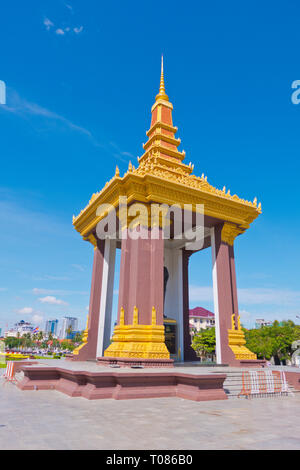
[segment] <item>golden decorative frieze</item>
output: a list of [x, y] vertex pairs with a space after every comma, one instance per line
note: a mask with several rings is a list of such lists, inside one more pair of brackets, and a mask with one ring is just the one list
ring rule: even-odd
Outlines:
[[242, 231], [240, 228], [233, 224], [228, 224], [230, 223], [225, 222], [223, 227], [222, 230], [221, 235], [222, 241], [230, 245], [233, 245], [235, 239]]

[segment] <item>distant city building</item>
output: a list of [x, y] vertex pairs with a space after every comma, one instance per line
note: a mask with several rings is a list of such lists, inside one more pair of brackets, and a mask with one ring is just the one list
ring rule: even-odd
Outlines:
[[57, 336], [58, 326], [58, 319], [55, 319], [51, 320], [47, 320], [45, 326], [45, 333], [47, 334], [51, 333], [52, 335]]
[[214, 313], [207, 310], [201, 307], [196, 307], [196, 308], [189, 310], [189, 325], [191, 333], [195, 330], [199, 332], [202, 328], [203, 329], [211, 328], [215, 326], [215, 317]]
[[273, 323], [271, 321], [267, 321], [263, 319], [256, 319], [255, 322], [255, 328], [258, 329], [262, 327], [263, 326], [272, 326]]
[[33, 334], [31, 333], [33, 333], [35, 329], [33, 325], [29, 322], [24, 322], [26, 321], [22, 320], [21, 321], [15, 324], [14, 327], [5, 332], [5, 337], [10, 336], [15, 336], [13, 337], [22, 336], [27, 333]]
[[76, 335], [81, 333], [81, 331], [77, 330], [78, 331], [74, 331], [72, 330], [68, 335], [67, 333], [67, 338], [65, 339], [69, 339], [73, 340]]
[[78, 330], [78, 318], [74, 317], [64, 317], [62, 327], [60, 333], [60, 338], [63, 339], [70, 339], [72, 334], [72, 332], [74, 332]]

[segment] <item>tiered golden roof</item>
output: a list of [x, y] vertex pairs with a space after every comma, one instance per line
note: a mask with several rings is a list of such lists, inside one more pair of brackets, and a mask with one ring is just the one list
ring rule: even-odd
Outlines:
[[218, 189], [209, 184], [204, 174], [200, 177], [193, 174], [194, 165], [182, 163], [186, 153], [177, 150], [181, 140], [174, 137], [178, 127], [173, 127], [172, 116], [173, 107], [170, 102], [165, 90], [163, 63], [162, 59], [160, 86], [155, 102], [151, 109], [152, 117], [150, 129], [146, 133], [148, 140], [143, 146], [145, 152], [138, 160], [138, 165], [136, 169], [130, 161], [128, 169], [122, 177], [117, 166], [115, 174], [99, 192], [93, 194], [87, 206], [81, 211], [77, 217], [73, 216], [73, 223], [76, 229], [86, 240], [95, 228], [102, 216], [96, 216], [97, 207], [101, 204], [111, 204], [117, 208], [119, 196], [127, 196], [128, 202], [137, 201], [147, 203], [151, 202], [171, 204], [204, 204], [205, 214], [229, 223], [235, 230], [236, 234], [242, 233], [261, 212], [261, 203], [257, 204], [256, 198], [251, 202], [231, 194], [225, 187]]

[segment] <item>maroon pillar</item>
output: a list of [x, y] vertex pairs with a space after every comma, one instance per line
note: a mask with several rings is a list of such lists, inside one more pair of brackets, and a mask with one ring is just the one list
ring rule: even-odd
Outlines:
[[237, 330], [238, 326], [238, 319], [239, 313], [238, 306], [237, 285], [236, 279], [235, 262], [234, 253], [234, 249], [233, 245], [229, 245], [229, 257], [230, 265], [231, 281], [232, 303], [233, 312], [235, 315], [235, 327]]
[[119, 289], [118, 316], [118, 324], [120, 317], [120, 310], [124, 307], [124, 318], [125, 324], [132, 324], [133, 320], [133, 312], [135, 305], [138, 309], [138, 314], [139, 324], [152, 324], [152, 307], [154, 306], [156, 310], [156, 317], [158, 326], [163, 324], [163, 264], [164, 242], [161, 229], [156, 228], [157, 232], [157, 238], [151, 238], [151, 232], [149, 228], [141, 227], [140, 229], [144, 236], [133, 240], [127, 230], [123, 234], [121, 246], [121, 259]]
[[192, 339], [191, 338], [189, 324], [189, 282], [188, 273], [189, 257], [191, 253], [186, 251], [187, 250], [182, 250], [182, 270], [183, 292], [183, 319], [184, 353], [184, 361], [200, 361], [196, 354], [194, 350], [191, 346]]
[[221, 235], [223, 224], [214, 227], [214, 243], [211, 244], [214, 251], [214, 299], [215, 303], [216, 337], [217, 349], [219, 347], [221, 363], [225, 364], [236, 365], [238, 364], [233, 352], [229, 346], [228, 341], [228, 330], [232, 328], [232, 316], [237, 306], [237, 298], [235, 274], [233, 253], [231, 245], [223, 241]]
[[105, 240], [98, 240], [98, 244], [94, 251], [94, 256], [91, 287], [89, 310], [88, 333], [88, 341], [79, 351], [78, 355], [73, 358], [82, 362], [89, 359], [96, 359], [96, 355], [98, 336], [98, 330], [100, 310], [101, 291], [104, 259], [104, 252]]

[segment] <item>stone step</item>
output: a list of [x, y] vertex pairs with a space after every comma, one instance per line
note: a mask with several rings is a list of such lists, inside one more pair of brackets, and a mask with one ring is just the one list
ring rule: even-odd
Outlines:
[[[247, 370], [240, 370], [236, 371], [226, 371], [226, 378], [223, 385], [224, 390], [228, 398], [248, 398], [244, 395], [239, 395], [243, 387], [242, 374]], [[269, 392], [263, 393], [253, 394], [249, 397], [254, 398], [263, 398], [267, 397], [274, 398], [280, 396], [292, 396], [300, 392], [300, 390], [296, 390], [293, 386], [288, 383], [288, 392], [271, 393], [267, 393]], [[215, 371], [212, 373], [223, 373], [220, 371]], [[261, 371], [261, 369], [250, 369], [253, 370]]]

